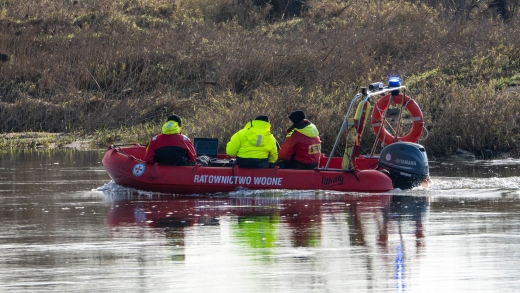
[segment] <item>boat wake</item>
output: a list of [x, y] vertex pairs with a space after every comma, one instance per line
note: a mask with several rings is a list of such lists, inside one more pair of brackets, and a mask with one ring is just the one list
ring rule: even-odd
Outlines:
[[143, 197], [148, 197], [150, 198], [157, 194], [156, 193], [145, 191], [139, 190], [132, 188], [124, 187], [112, 181], [102, 186], [97, 188], [96, 191], [102, 192], [107, 200], [119, 200], [131, 198], [136, 196]]
[[520, 198], [520, 177], [506, 177], [478, 178], [456, 177], [433, 177], [428, 187], [417, 187], [410, 190], [393, 192], [403, 194], [414, 196], [452, 197], [463, 197], [494, 198], [500, 197], [503, 198]]
[[[484, 196], [496, 197], [499, 196], [516, 197], [520, 198], [520, 177], [503, 177], [481, 178], [455, 177], [432, 177], [428, 187], [418, 187], [408, 190], [395, 189], [390, 194], [404, 194], [412, 196], [447, 196], [451, 197]], [[345, 194], [344, 192], [317, 191], [265, 190], [256, 190], [240, 189], [232, 192], [211, 194], [212, 197], [261, 197], [280, 196], [294, 198], [324, 197]], [[112, 181], [94, 190], [102, 192], [107, 200], [120, 200], [138, 197], [141, 198], [147, 198], [164, 197], [165, 194], [145, 191], [124, 187]], [[206, 196], [208, 195], [194, 194], [190, 196]], [[168, 196], [175, 196], [173, 193]]]
[[464, 189], [520, 189], [520, 177], [506, 177], [502, 178], [498, 177], [486, 178], [474, 178], [452, 177], [438, 177], [432, 179], [428, 189], [433, 190], [441, 190]]

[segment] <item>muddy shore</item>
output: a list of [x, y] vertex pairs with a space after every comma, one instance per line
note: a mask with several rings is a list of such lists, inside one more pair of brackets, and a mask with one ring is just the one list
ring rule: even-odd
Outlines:
[[99, 144], [98, 138], [94, 135], [82, 135], [62, 133], [36, 132], [26, 132], [22, 133], [14, 133], [0, 134], [0, 150], [8, 151], [15, 149], [71, 149], [86, 150], [105, 149], [106, 147]]

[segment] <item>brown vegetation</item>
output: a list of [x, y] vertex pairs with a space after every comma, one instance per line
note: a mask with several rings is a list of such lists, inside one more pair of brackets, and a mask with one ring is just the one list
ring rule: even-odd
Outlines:
[[[295, 11], [289, 0], [275, 7], [272, 1], [238, 0], [43, 0], [13, 1], [0, 1], [0, 133], [30, 131], [96, 133], [107, 143], [122, 140], [123, 135], [143, 143], [160, 130], [160, 125], [169, 114], [176, 113], [184, 118], [183, 129], [189, 137], [218, 137], [223, 143], [248, 120], [260, 114], [269, 115], [275, 136], [281, 141], [288, 122], [287, 116], [293, 109], [303, 109], [320, 130], [325, 153], [330, 151], [352, 96], [370, 82], [385, 81], [390, 74], [399, 74], [408, 88], [408, 94], [420, 104], [427, 122], [428, 136], [420, 141], [432, 155], [447, 155], [457, 148], [473, 151], [478, 155], [485, 150], [518, 152], [516, 145], [520, 136], [520, 32], [517, 1], [376, 1], [308, 0]], [[459, 5], [451, 7], [441, 6], [446, 2]], [[364, 150], [371, 148], [371, 141], [367, 140]], [[497, 8], [489, 3], [505, 4]], [[374, 136], [369, 130], [365, 136]]]

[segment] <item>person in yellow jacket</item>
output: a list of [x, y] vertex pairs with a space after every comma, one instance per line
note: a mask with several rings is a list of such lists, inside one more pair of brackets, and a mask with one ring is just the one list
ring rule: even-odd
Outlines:
[[236, 160], [235, 164], [244, 168], [269, 168], [270, 164], [274, 164], [277, 160], [278, 156], [276, 140], [270, 131], [270, 125], [268, 117], [264, 115], [261, 115], [252, 120], [245, 125], [245, 127], [233, 135], [226, 146], [226, 152], [228, 156], [236, 156]]
[[359, 142], [357, 142], [358, 132], [360, 137], [362, 135], [365, 123], [370, 113], [372, 106], [369, 99], [366, 102], [364, 114], [363, 121], [360, 121], [363, 111], [364, 101], [361, 101], [358, 105], [354, 118], [348, 118], [348, 133], [346, 139], [346, 145], [344, 155], [342, 162], [342, 168], [346, 169], [348, 164], [350, 165], [350, 169], [354, 167], [354, 159], [357, 155], [357, 150], [359, 146]]

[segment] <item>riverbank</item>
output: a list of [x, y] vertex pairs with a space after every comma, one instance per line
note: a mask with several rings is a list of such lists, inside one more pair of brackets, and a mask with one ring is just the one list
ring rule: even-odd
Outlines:
[[146, 124], [139, 127], [132, 127], [126, 128], [97, 130], [93, 132], [78, 131], [74, 132], [36, 132], [32, 131], [26, 132], [16, 132], [0, 134], [0, 150], [29, 149], [73, 149], [86, 150], [105, 149], [110, 145], [125, 145], [138, 143], [145, 146], [153, 136], [160, 132], [161, 125], [151, 124]]
[[96, 141], [96, 137], [92, 135], [83, 137], [73, 134], [41, 132], [25, 132], [21, 133], [16, 133], [0, 134], [0, 150], [29, 149], [74, 149], [89, 150], [98, 148]]
[[[105, 147], [110, 144], [128, 140], [144, 144], [157, 133], [167, 117], [173, 113], [183, 118], [183, 132], [190, 137], [213, 137], [224, 143], [251, 119], [259, 115], [267, 115], [271, 122], [271, 132], [280, 140], [285, 137], [289, 121], [287, 115], [297, 109], [304, 110], [308, 118], [319, 128], [323, 153], [331, 153], [339, 126], [355, 94], [373, 82], [387, 82], [389, 76], [400, 76], [407, 89], [406, 93], [421, 106], [426, 130], [420, 141], [432, 156], [447, 156], [459, 148], [480, 156], [488, 151], [520, 153], [517, 143], [520, 139], [520, 92], [520, 18], [518, 9], [497, 9], [496, 1], [479, 1], [479, 6], [451, 7], [443, 1], [427, 1], [429, 5], [412, 1], [328, 1], [324, 0], [306, 1], [305, 8], [294, 10], [287, 7], [276, 13], [276, 5], [266, 6], [260, 1], [240, 1], [218, 0], [182, 1], [37, 1], [4, 1], [0, 24], [0, 133], [25, 133], [36, 129], [45, 133], [36, 137], [8, 137], [2, 142], [7, 148], [65, 146], [80, 138], [94, 136], [95, 145]], [[360, 147], [365, 154], [372, 149], [374, 133], [366, 130]], [[405, 133], [411, 117], [405, 115], [399, 131]], [[54, 133], [73, 133], [72, 138]]]
[[131, 144], [137, 142], [132, 137], [128, 137], [129, 141], [119, 140], [106, 144], [106, 138], [93, 134], [89, 135], [65, 133], [32, 132], [26, 132], [24, 133], [18, 133], [0, 134], [0, 150], [8, 151], [18, 149], [68, 149], [87, 150], [106, 149], [107, 146], [111, 144]]

